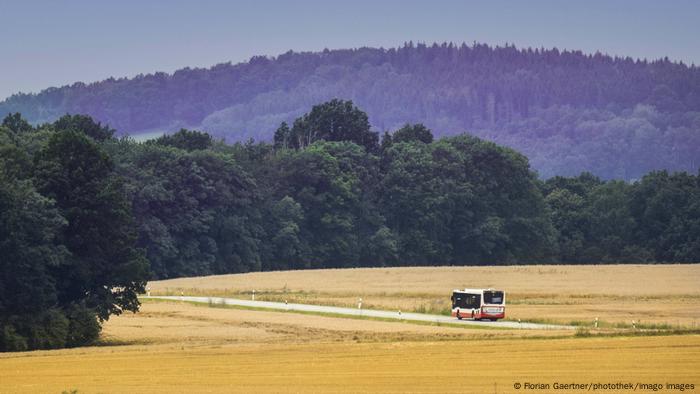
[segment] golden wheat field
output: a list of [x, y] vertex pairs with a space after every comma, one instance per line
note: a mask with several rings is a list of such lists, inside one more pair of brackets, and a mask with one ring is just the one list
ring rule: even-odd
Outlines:
[[[700, 390], [700, 336], [697, 330], [655, 332], [649, 337], [642, 331], [603, 329], [590, 336], [571, 330], [538, 330], [494, 329], [356, 319], [272, 311], [259, 311], [180, 302], [147, 300], [139, 313], [114, 317], [105, 324], [100, 346], [63, 350], [0, 354], [0, 393], [118, 393], [387, 392], [536, 393], [588, 391], [554, 389], [554, 383], [694, 384], [693, 393]], [[245, 274], [151, 282], [151, 292], [246, 296], [255, 288], [259, 297], [331, 304], [355, 303], [357, 296], [373, 306], [392, 308], [438, 309], [453, 287], [500, 287], [509, 292], [509, 313], [561, 321], [597, 313], [613, 322], [616, 314], [645, 315], [650, 319], [679, 319], [686, 328], [699, 319], [700, 269], [692, 265], [666, 266], [551, 266], [476, 268], [407, 268], [331, 270]], [[525, 383], [550, 385], [544, 389], [525, 389]], [[596, 392], [632, 392], [601, 389]], [[638, 388], [635, 392], [655, 392]]]
[[210, 295], [249, 298], [252, 291], [256, 290], [256, 299], [342, 306], [354, 306], [360, 297], [367, 308], [437, 313], [444, 313], [449, 310], [450, 290], [457, 288], [498, 288], [506, 290], [508, 309], [507, 318], [534, 321], [548, 321], [562, 323], [591, 322], [597, 317], [603, 322], [629, 325], [633, 321], [644, 324], [662, 324], [671, 326], [700, 327], [700, 265], [556, 265], [538, 266], [374, 268], [253, 273], [177, 279], [151, 282], [149, 286], [153, 295]]
[[[570, 332], [543, 332], [519, 330], [491, 330], [415, 325], [406, 323], [359, 320], [285, 313], [216, 308], [173, 302], [147, 302], [138, 314], [128, 314], [109, 320], [104, 329], [104, 346], [64, 350], [0, 354], [0, 393], [182, 393], [205, 392], [217, 393], [240, 392], [422, 392], [513, 393], [515, 383], [623, 382], [700, 384], [700, 335], [637, 337], [608, 337], [574, 338]], [[539, 390], [536, 392], [561, 392], [554, 390]]]

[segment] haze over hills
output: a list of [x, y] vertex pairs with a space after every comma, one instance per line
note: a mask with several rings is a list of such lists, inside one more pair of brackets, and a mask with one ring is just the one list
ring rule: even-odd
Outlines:
[[367, 113], [375, 131], [393, 131], [407, 122], [421, 122], [433, 130], [437, 137], [467, 132], [523, 151], [541, 176], [574, 175], [586, 170], [604, 178], [635, 179], [654, 169], [683, 170], [697, 173], [700, 161], [700, 69], [666, 59], [650, 61], [568, 51], [450, 44], [416, 45], [410, 43], [398, 48], [386, 49], [366, 48], [305, 53], [288, 52], [276, 57], [255, 57], [246, 63], [217, 65], [209, 69], [182, 69], [173, 74], [157, 73], [126, 79], [111, 79], [87, 85], [82, 83], [45, 90], [37, 94], [16, 94], [0, 103], [0, 116], [17, 111], [34, 123], [51, 122], [66, 113], [85, 113], [117, 129], [120, 134], [134, 134], [157, 130], [174, 131], [182, 127], [201, 129], [226, 140], [269, 140], [281, 122], [290, 122], [316, 104], [335, 97], [352, 100]]

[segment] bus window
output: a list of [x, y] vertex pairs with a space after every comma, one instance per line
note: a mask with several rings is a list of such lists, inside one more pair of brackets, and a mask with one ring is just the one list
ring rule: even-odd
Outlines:
[[503, 304], [503, 292], [501, 291], [485, 291], [484, 294], [484, 303], [487, 304]]
[[457, 307], [467, 309], [478, 309], [481, 305], [481, 298], [480, 294], [458, 293], [454, 293], [452, 297], [453, 303], [453, 308]]

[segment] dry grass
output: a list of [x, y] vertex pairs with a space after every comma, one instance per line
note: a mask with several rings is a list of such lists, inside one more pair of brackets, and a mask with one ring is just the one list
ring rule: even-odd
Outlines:
[[366, 308], [442, 313], [449, 311], [449, 296], [451, 289], [469, 287], [491, 287], [505, 289], [508, 293], [508, 319], [541, 320], [563, 323], [575, 321], [591, 322], [597, 317], [604, 322], [629, 324], [641, 321], [645, 324], [664, 324], [672, 326], [700, 327], [700, 265], [681, 265], [607, 265], [559, 266], [459, 267], [426, 267], [296, 271], [256, 273], [176, 279], [149, 283], [153, 294], [181, 294], [224, 296], [248, 298], [253, 289], [257, 291], [256, 299], [344, 306], [355, 306], [360, 296]]
[[464, 340], [479, 338], [507, 338], [531, 336], [572, 336], [571, 330], [549, 330], [545, 332], [530, 330], [497, 330], [412, 324], [408, 323], [350, 319], [291, 313], [222, 308], [212, 308], [206, 305], [174, 302], [145, 302], [138, 314], [127, 314], [110, 320], [105, 326], [103, 336], [105, 340], [123, 343], [164, 345], [171, 344], [194, 346], [222, 345], [240, 343], [261, 343], [362, 342]]
[[64, 350], [1, 354], [0, 362], [0, 393], [57, 393], [76, 389], [78, 393], [301, 392], [485, 392], [511, 392], [514, 382], [624, 381], [643, 382], [699, 382], [700, 335], [649, 337], [571, 338], [571, 333], [547, 331], [546, 335], [569, 335], [561, 338], [517, 338], [522, 335], [543, 335], [539, 332], [526, 330], [479, 330], [336, 318], [286, 313], [214, 308], [175, 302], [148, 302], [138, 314], [128, 314], [112, 319], [106, 324], [104, 334], [107, 343], [120, 345]]
[[[279, 312], [216, 308], [177, 302], [146, 302], [139, 313], [114, 317], [104, 326], [103, 346], [64, 350], [0, 354], [0, 393], [58, 393], [75, 390], [79, 393], [300, 392], [446, 392], [503, 393], [514, 392], [513, 383], [595, 382], [670, 383], [693, 383], [700, 388], [700, 335], [593, 337], [575, 337], [571, 331], [488, 330], [352, 319]], [[591, 315], [656, 318], [693, 320], [698, 317], [700, 268], [684, 265], [674, 266], [516, 267], [478, 268], [419, 268], [283, 272], [183, 279], [151, 283], [152, 291], [246, 296], [245, 292], [254, 288], [265, 297], [298, 297], [308, 302], [352, 304], [362, 295], [366, 304], [390, 307], [438, 308], [453, 287], [502, 287], [510, 292], [510, 316], [545, 316], [573, 320]], [[620, 331], [600, 330], [618, 335]], [[542, 393], [558, 391], [536, 390]]]
[[637, 295], [642, 291], [646, 296], [671, 294], [684, 295], [690, 293], [700, 295], [700, 265], [585, 265], [579, 266], [563, 265], [487, 267], [425, 267], [377, 268], [265, 272], [176, 279], [152, 282], [148, 285], [155, 291], [170, 288], [224, 289], [236, 291], [249, 291], [253, 289], [281, 290], [286, 287], [290, 291], [299, 290], [303, 291], [376, 294], [380, 293], [443, 294], [454, 288], [473, 287], [496, 287], [505, 288], [514, 293], [530, 293], [601, 294]]
[[205, 346], [185, 346], [163, 345], [110, 347], [40, 352], [0, 356], [0, 393], [54, 393], [74, 389], [81, 393], [179, 393], [202, 392], [219, 393], [242, 392], [472, 392], [476, 393], [513, 392], [513, 383], [520, 382], [598, 382], [696, 383], [700, 382], [700, 335], [642, 338], [597, 338], [542, 340], [507, 339], [503, 340], [394, 342], [365, 343], [343, 342], [225, 344]]

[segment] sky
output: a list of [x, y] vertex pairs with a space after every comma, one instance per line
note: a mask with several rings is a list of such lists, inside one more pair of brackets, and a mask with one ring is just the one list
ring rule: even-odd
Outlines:
[[92, 82], [111, 77], [127, 77], [159, 71], [171, 72], [184, 67], [207, 67], [224, 62], [238, 63], [256, 55], [278, 55], [289, 50], [300, 51], [363, 47], [395, 47], [407, 42], [479, 42], [493, 45], [514, 44], [518, 47], [553, 47], [651, 59], [664, 57], [700, 66], [700, 0], [596, 0], [568, 1], [560, 0], [496, 1], [326, 0], [258, 0], [252, 1], [108, 0], [0, 0], [0, 100], [17, 92], [37, 92], [48, 87], [66, 85], [77, 81]]

